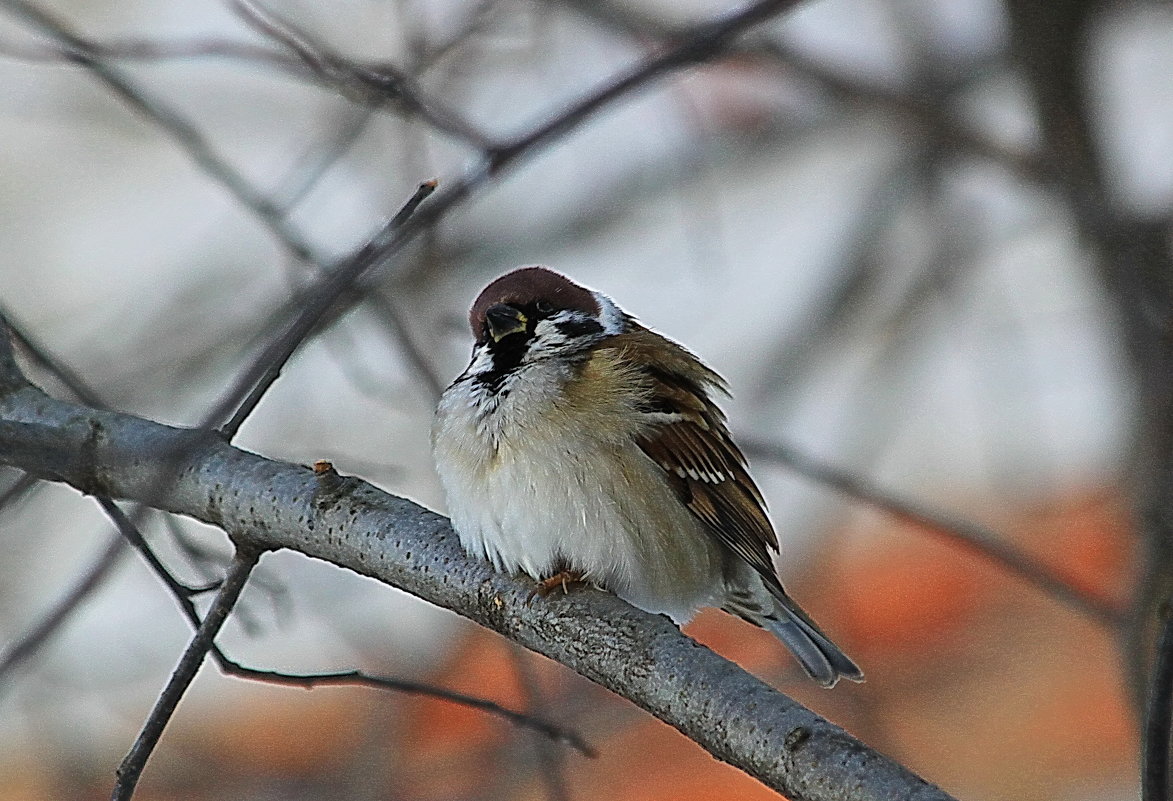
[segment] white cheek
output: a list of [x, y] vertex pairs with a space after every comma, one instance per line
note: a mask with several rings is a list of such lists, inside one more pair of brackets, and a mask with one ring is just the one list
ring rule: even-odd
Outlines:
[[522, 362], [530, 361], [535, 356], [549, 355], [564, 349], [566, 345], [570, 344], [571, 340], [557, 328], [556, 321], [569, 319], [560, 315], [558, 318], [540, 320], [535, 326], [534, 333], [534, 340], [539, 346], [530, 348]]

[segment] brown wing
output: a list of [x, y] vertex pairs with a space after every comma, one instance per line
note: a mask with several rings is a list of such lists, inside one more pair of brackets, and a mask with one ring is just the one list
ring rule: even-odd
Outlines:
[[630, 364], [640, 367], [647, 377], [646, 395], [640, 405], [649, 425], [637, 438], [637, 445], [664, 470], [681, 500], [721, 543], [747, 562], [766, 580], [767, 587], [781, 591], [769, 552], [778, 550], [777, 538], [765, 511], [764, 497], [746, 470], [745, 458], [730, 437], [723, 414], [709, 397], [711, 391], [726, 391], [723, 380], [685, 349], [633, 322], [630, 332], [615, 337], [607, 344], [620, 350]]

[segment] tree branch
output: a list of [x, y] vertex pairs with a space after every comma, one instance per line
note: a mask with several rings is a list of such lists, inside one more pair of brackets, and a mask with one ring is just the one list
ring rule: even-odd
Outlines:
[[161, 128], [191, 159], [199, 169], [219, 183], [230, 188], [232, 193], [302, 261], [313, 261], [314, 255], [311, 246], [286, 219], [283, 211], [248, 182], [241, 173], [221, 158], [201, 131], [169, 104], [151, 96], [119, 69], [106, 63], [98, 50], [84, 37], [72, 31], [67, 23], [26, 0], [3, 0], [3, 5], [63, 48], [65, 56], [71, 61], [85, 68], [135, 111]]
[[310, 71], [327, 85], [334, 86], [348, 99], [372, 108], [391, 102], [400, 105], [405, 112], [416, 115], [435, 128], [480, 149], [492, 148], [494, 144], [489, 137], [448, 109], [442, 108], [432, 99], [426, 99], [410, 77], [390, 64], [363, 65], [335, 54], [309, 34], [258, 3], [244, 0], [229, 0], [229, 4], [242, 20], [255, 30], [290, 50]]
[[[234, 411], [228, 421], [218, 429], [220, 434], [230, 441], [234, 438], [245, 421], [278, 378], [295, 349], [291, 347], [284, 350], [267, 365], [267, 369], [259, 378], [248, 394]], [[427, 199], [436, 189], [437, 183], [434, 179], [421, 182], [412, 196], [390, 221], [389, 226], [392, 230], [402, 227], [423, 201]], [[410, 342], [404, 338], [405, 347], [410, 348]]]
[[132, 797], [139, 778], [145, 765], [184, 693], [194, 679], [217, 635], [236, 603], [251, 573], [264, 550], [251, 545], [238, 546], [225, 578], [205, 618], [182, 655], [179, 663], [157, 700], [141, 731], [117, 771], [118, 778], [112, 796], [112, 801], [124, 801]]
[[747, 438], [742, 443], [746, 454], [787, 466], [799, 474], [964, 548], [1026, 581], [1038, 589], [1114, 631], [1125, 624], [1124, 612], [1093, 592], [1073, 585], [1049, 566], [1011, 544], [1006, 538], [987, 528], [916, 502], [895, 496], [846, 471], [831, 466], [785, 445], [766, 443]]
[[1161, 606], [1161, 631], [1158, 639], [1156, 663], [1152, 670], [1152, 678], [1144, 729], [1141, 786], [1143, 801], [1167, 801], [1169, 797], [1169, 774], [1171, 727], [1173, 719], [1173, 620], [1168, 603]]
[[255, 550], [289, 548], [375, 578], [468, 617], [622, 695], [696, 741], [716, 757], [737, 766], [796, 801], [833, 801], [900, 798], [915, 801], [945, 801], [949, 796], [683, 634], [667, 619], [639, 611], [608, 593], [586, 590], [528, 605], [529, 586], [465, 556], [447, 520], [407, 500], [381, 492], [362, 480], [267, 459], [238, 449], [203, 432], [170, 427], [128, 415], [102, 411], [53, 399], [17, 377], [0, 354], [0, 462], [87, 492], [134, 500], [222, 527], [240, 547]]

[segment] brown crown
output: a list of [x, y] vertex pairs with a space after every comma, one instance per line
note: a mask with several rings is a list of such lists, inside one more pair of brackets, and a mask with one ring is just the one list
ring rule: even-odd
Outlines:
[[601, 310], [592, 292], [560, 274], [540, 266], [531, 266], [514, 270], [494, 280], [484, 288], [470, 309], [469, 322], [474, 335], [480, 342], [484, 337], [486, 311], [494, 305], [502, 303], [518, 306], [544, 301], [556, 310], [571, 309], [582, 311], [595, 316], [599, 315]]

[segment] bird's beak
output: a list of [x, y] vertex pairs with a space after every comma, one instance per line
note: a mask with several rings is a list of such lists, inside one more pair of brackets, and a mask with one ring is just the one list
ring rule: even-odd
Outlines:
[[492, 338], [496, 342], [514, 333], [525, 332], [527, 325], [527, 318], [520, 310], [513, 306], [506, 304], [495, 304], [486, 311], [486, 318]]

